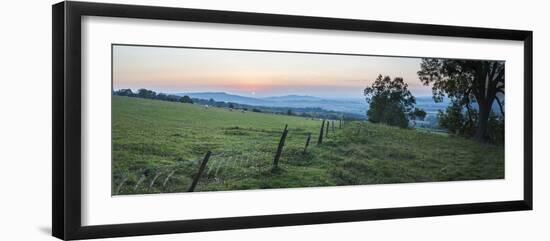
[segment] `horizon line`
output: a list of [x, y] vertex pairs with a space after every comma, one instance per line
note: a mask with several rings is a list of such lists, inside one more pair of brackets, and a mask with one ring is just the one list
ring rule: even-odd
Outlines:
[[[232, 95], [242, 97], [261, 99], [265, 98], [278, 97], [296, 96], [305, 97], [313, 97], [321, 99], [342, 98], [346, 98], [357, 99], [353, 97], [342, 96], [338, 97], [325, 97], [307, 94], [292, 93], [281, 95], [270, 95], [262, 96], [248, 95], [235, 93], [224, 91], [196, 91], [190, 92], [182, 91], [166, 92], [160, 91], [153, 89], [149, 89], [140, 87], [141, 88], [124, 88], [114, 89], [113, 87], [113, 92], [124, 89], [128, 89], [132, 90], [132, 92], [142, 89], [150, 90], [155, 92], [158, 94], [171, 94], [175, 95], [182, 94], [221, 94]], [[416, 98], [421, 97], [433, 97], [433, 95], [412, 95]], [[356, 98], [359, 99], [361, 98]]]

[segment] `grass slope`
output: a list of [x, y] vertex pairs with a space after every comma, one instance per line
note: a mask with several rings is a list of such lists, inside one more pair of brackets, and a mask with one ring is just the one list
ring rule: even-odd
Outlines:
[[[341, 130], [336, 123], [335, 133], [330, 127], [328, 138], [324, 138], [322, 146], [317, 144], [321, 121], [299, 117], [238, 111], [216, 108], [207, 108], [197, 105], [124, 97], [112, 96], [112, 162], [113, 174], [112, 194], [123, 194], [185, 192], [189, 186], [201, 160], [209, 149], [213, 154], [195, 191], [231, 190], [369, 184], [491, 179], [504, 178], [504, 150], [502, 146], [482, 144], [463, 138], [363, 122], [348, 122]], [[278, 170], [272, 173], [271, 166], [284, 125], [288, 124], [288, 134]], [[307, 133], [313, 133], [307, 155], [302, 153]]]

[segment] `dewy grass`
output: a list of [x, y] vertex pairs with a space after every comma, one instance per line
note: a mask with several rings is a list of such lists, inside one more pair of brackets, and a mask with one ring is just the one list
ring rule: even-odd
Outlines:
[[[328, 129], [329, 135], [323, 138], [323, 144], [316, 145], [322, 121], [317, 119], [262, 113], [247, 112], [189, 104], [117, 96], [113, 96], [112, 103], [113, 112], [112, 119], [112, 195], [153, 193], [186, 192], [206, 151], [212, 151], [212, 155], [195, 191], [233, 190], [351, 185], [491, 179], [504, 179], [504, 148], [500, 145], [482, 144], [465, 138], [411, 129], [403, 129], [365, 122], [346, 122], [343, 128]], [[277, 170], [272, 171], [272, 164], [283, 129], [287, 123], [289, 131]], [[303, 153], [307, 133], [311, 133], [311, 141], [307, 153]]]

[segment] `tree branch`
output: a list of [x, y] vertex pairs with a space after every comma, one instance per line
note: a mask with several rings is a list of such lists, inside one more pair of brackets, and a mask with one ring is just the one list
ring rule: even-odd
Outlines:
[[504, 111], [503, 106], [499, 98], [497, 97], [495, 97], [496, 100], [498, 105], [499, 105], [500, 110], [503, 117], [504, 117]]

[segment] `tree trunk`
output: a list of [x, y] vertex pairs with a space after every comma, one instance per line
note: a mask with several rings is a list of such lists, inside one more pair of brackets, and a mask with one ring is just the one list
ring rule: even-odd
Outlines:
[[474, 137], [477, 141], [483, 142], [486, 141], [487, 132], [489, 116], [491, 109], [491, 104], [490, 104], [486, 102], [478, 102], [479, 106], [479, 115], [477, 127]]

